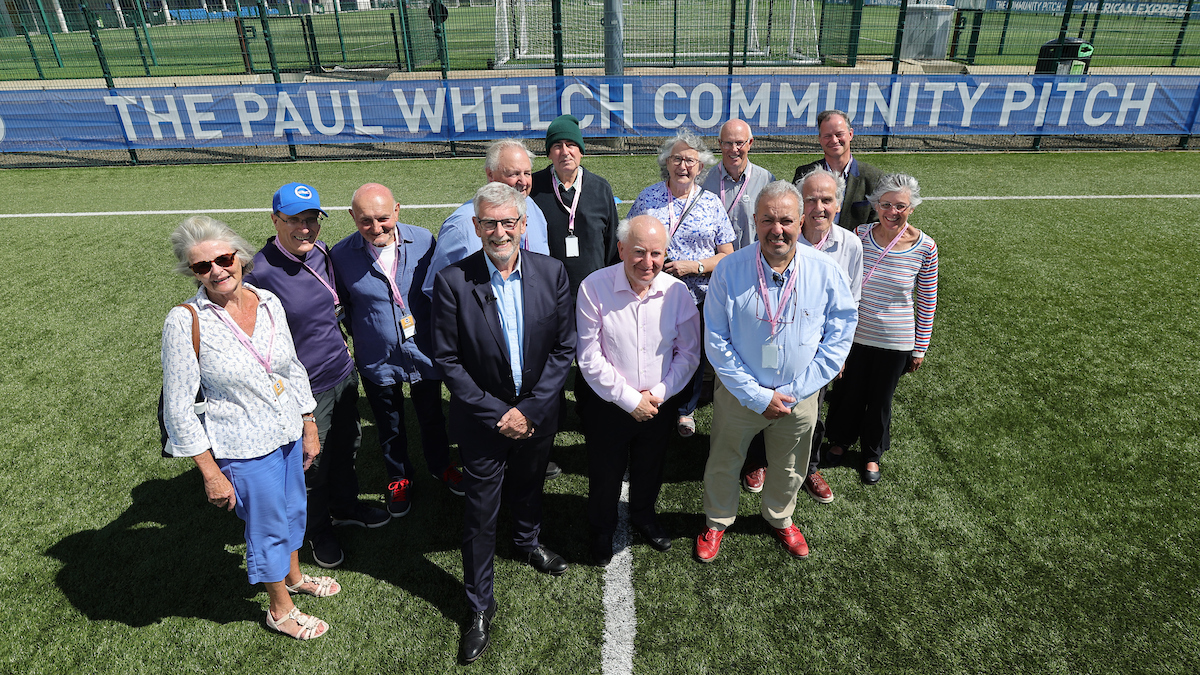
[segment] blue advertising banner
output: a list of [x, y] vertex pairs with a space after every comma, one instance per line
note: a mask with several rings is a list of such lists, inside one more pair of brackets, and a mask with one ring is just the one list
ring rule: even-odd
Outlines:
[[[1100, 13], [1104, 15], [1123, 16], [1177, 18], [1183, 18], [1187, 13], [1188, 6], [1186, 2], [1140, 2], [1121, 0], [1078, 0], [1072, 4], [1073, 15]], [[975, 0], [968, 3], [957, 0], [949, 0], [944, 4], [956, 6], [963, 5], [962, 10], [1011, 11], [1021, 13], [1053, 14], [1062, 15], [1065, 11], [1067, 3], [1065, 0], [985, 0], [982, 4]], [[901, 6], [901, 0], [864, 0], [864, 6]]]
[[771, 76], [502, 78], [467, 80], [393, 81], [95, 90], [0, 91], [0, 152], [149, 148], [192, 148], [247, 145], [480, 140], [507, 136], [538, 138], [557, 115], [569, 112], [579, 118], [585, 137], [667, 136], [683, 125], [714, 136], [720, 124], [733, 117], [746, 120], [758, 135], [813, 135], [818, 111], [833, 107], [847, 112], [857, 133], [872, 135], [958, 135], [1196, 134], [1200, 76], [844, 76], [775, 75]]

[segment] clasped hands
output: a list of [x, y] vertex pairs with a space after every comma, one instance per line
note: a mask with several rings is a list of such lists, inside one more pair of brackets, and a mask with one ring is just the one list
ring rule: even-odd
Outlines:
[[506, 437], [516, 440], [521, 440], [529, 438], [534, 434], [534, 428], [529, 422], [523, 413], [514, 407], [507, 411], [498, 422], [496, 427], [497, 431]]

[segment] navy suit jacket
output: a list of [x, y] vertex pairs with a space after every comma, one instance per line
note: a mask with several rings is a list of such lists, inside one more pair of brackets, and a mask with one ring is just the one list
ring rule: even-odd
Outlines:
[[484, 440], [498, 433], [495, 429], [502, 416], [515, 406], [533, 426], [535, 438], [556, 433], [560, 399], [575, 352], [576, 330], [568, 277], [564, 265], [556, 259], [523, 249], [519, 254], [521, 260], [524, 330], [522, 389], [516, 392], [505, 337], [501, 326], [483, 250], [437, 272], [432, 301], [434, 356], [450, 394], [449, 428], [456, 441]]

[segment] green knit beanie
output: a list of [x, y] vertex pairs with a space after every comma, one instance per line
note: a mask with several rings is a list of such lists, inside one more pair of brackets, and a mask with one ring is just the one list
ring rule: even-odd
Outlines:
[[549, 126], [546, 133], [545, 148], [547, 153], [554, 144], [559, 141], [571, 141], [579, 146], [581, 153], [585, 153], [585, 144], [579, 126], [579, 120], [570, 114], [557, 117]]

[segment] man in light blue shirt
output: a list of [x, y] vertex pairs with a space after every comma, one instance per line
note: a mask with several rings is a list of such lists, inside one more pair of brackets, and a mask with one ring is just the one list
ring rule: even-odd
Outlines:
[[762, 493], [762, 513], [787, 551], [795, 558], [806, 558], [809, 546], [791, 520], [804, 472], [808, 457], [817, 410], [817, 392], [839, 372], [850, 350], [857, 321], [857, 308], [844, 273], [832, 258], [809, 247], [799, 246], [801, 196], [794, 186], [779, 180], [762, 189], [756, 201], [755, 220], [758, 243], [728, 255], [714, 271], [705, 305], [706, 353], [717, 375], [709, 460], [706, 465], [704, 503], [707, 528], [696, 540], [696, 558], [707, 563], [717, 556], [724, 530], [734, 522], [738, 510], [740, 472], [751, 439], [760, 432], [764, 434], [768, 465]]
[[[542, 212], [529, 196], [532, 179], [532, 160], [534, 156], [519, 139], [502, 139], [491, 144], [487, 150], [485, 162], [485, 174], [488, 182], [501, 182], [519, 191], [526, 198], [526, 231], [521, 243], [522, 248], [546, 255], [549, 254], [546, 219]], [[473, 219], [475, 212], [473, 201], [467, 201], [447, 218], [439, 231], [429, 271], [425, 279], [422, 289], [426, 296], [432, 297], [433, 283], [437, 273], [445, 267], [456, 262], [481, 249], [481, 241], [475, 230]]]

